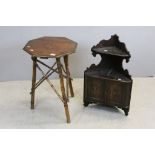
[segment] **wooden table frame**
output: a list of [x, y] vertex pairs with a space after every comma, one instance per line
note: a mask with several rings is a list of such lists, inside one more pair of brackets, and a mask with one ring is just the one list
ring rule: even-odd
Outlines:
[[[69, 95], [69, 90], [70, 88], [70, 93], [71, 97], [74, 97], [74, 94], [72, 84], [72, 79], [70, 76], [70, 74], [68, 62], [68, 55], [64, 55], [66, 56], [62, 56], [64, 60], [64, 67], [60, 60], [62, 58], [60, 57], [56, 57], [56, 61], [51, 67], [46, 64], [38, 59], [36, 56], [32, 56], [33, 65], [32, 78], [32, 82], [31, 97], [31, 109], [34, 109], [35, 97], [35, 91], [40, 85], [40, 84], [46, 80], [57, 95], [60, 99], [64, 105], [65, 112], [66, 116], [67, 123], [70, 123], [70, 116], [68, 107]], [[61, 93], [63, 95], [60, 95], [51, 82], [48, 77], [52, 75], [53, 73], [57, 73], [59, 76], [60, 81]], [[42, 78], [38, 81], [36, 83], [36, 72], [37, 68], [42, 74]], [[40, 64], [48, 68], [49, 69], [45, 74], [44, 72], [39, 65]], [[65, 89], [64, 81], [64, 77], [66, 80], [66, 87]], [[57, 67], [54, 69], [55, 65]]]

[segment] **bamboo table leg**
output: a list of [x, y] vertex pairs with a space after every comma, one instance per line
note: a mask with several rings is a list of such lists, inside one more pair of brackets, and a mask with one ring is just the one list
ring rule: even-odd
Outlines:
[[69, 75], [67, 67], [68, 65], [67, 60], [65, 55], [64, 57], [64, 61], [66, 73], [67, 78], [66, 76], [66, 92], [67, 100], [69, 103]]
[[31, 96], [31, 109], [34, 109], [35, 93], [35, 89], [36, 77], [36, 64], [37, 58], [36, 57], [32, 57], [33, 65], [32, 78], [32, 88], [31, 93], [32, 91]]
[[70, 90], [71, 97], [74, 97], [74, 94], [72, 85], [72, 81], [71, 81], [69, 68], [68, 61], [68, 55], [66, 55], [65, 57], [64, 55], [64, 59], [66, 70], [67, 75], [68, 79], [68, 82]]
[[65, 111], [67, 122], [68, 123], [70, 123], [70, 116], [68, 107], [66, 95], [65, 91], [64, 82], [62, 71], [61, 65], [60, 58], [56, 58], [57, 64], [59, 75], [60, 80], [60, 84], [62, 95]]

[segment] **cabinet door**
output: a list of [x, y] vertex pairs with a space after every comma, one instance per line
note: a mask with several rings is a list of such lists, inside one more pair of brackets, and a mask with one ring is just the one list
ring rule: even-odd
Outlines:
[[121, 90], [123, 90], [122, 87], [122, 83], [118, 81], [108, 80], [106, 80], [105, 83], [106, 90], [105, 91], [105, 102], [111, 105], [119, 105], [122, 103], [123, 93], [125, 93]]
[[85, 99], [86, 97], [88, 101], [89, 100], [96, 102], [104, 102], [105, 98], [105, 81], [102, 79], [94, 77], [86, 76], [85, 77]]

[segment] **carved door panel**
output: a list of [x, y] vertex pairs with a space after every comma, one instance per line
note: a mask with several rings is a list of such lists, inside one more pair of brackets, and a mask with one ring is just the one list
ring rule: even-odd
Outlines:
[[102, 101], [103, 102], [105, 98], [105, 94], [104, 96], [105, 90], [105, 81], [102, 79], [94, 77], [88, 77], [87, 80], [87, 84], [88, 84], [87, 86], [88, 98], [90, 98], [94, 99], [98, 101]]
[[106, 89], [105, 93], [105, 97], [106, 103], [110, 104], [111, 105], [120, 105], [120, 104], [122, 101], [122, 97], [123, 93], [121, 83], [116, 81], [108, 80], [106, 80], [105, 85]]

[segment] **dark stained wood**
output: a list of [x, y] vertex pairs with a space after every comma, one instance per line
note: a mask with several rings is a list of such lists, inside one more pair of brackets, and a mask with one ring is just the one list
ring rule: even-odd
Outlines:
[[95, 54], [100, 53], [100, 51], [102, 55], [102, 53], [116, 56], [127, 58], [129, 59], [131, 56], [129, 52], [126, 47], [125, 43], [119, 41], [119, 37], [117, 35], [113, 35], [109, 40], [101, 40], [97, 45], [92, 47], [91, 49], [94, 55]]
[[111, 106], [115, 106], [124, 110], [126, 116], [128, 114], [130, 106], [130, 102], [132, 86], [132, 81], [131, 76], [126, 69], [123, 69], [122, 63], [125, 58], [127, 63], [128, 62], [130, 58], [130, 54], [127, 50], [125, 44], [119, 41], [119, 39], [117, 35], [113, 35], [109, 40], [104, 40], [100, 41], [97, 45], [92, 47], [92, 53], [95, 57], [97, 53], [101, 56], [101, 60], [99, 64], [97, 65], [93, 64], [88, 68], [85, 70], [84, 75], [84, 106], [88, 106], [91, 103], [100, 103], [104, 105]]
[[74, 53], [77, 46], [77, 43], [67, 38], [63, 37], [42, 37], [37, 39], [31, 40], [27, 43], [23, 49], [25, 51], [31, 55], [33, 56], [46, 58], [53, 57], [60, 57], [66, 55], [68, 55]]

